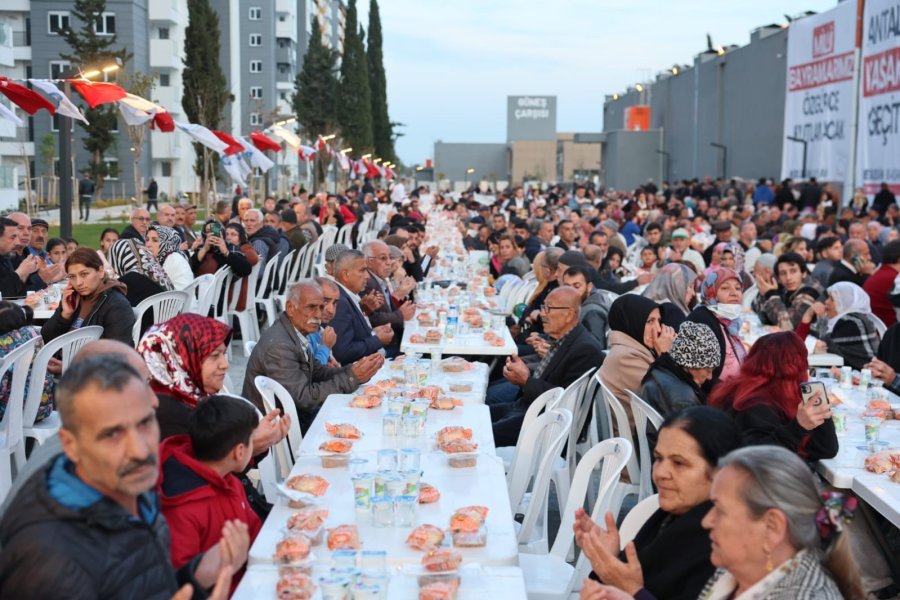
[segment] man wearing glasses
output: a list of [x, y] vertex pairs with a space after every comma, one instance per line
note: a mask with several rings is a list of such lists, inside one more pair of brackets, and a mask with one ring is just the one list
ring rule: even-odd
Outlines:
[[143, 208], [135, 208], [132, 212], [130, 224], [123, 229], [120, 235], [120, 239], [135, 239], [143, 243], [146, 242], [146, 236], [150, 226], [150, 212]]
[[488, 388], [487, 397], [492, 419], [495, 446], [515, 446], [528, 406], [542, 393], [555, 387], [567, 387], [591, 368], [599, 367], [603, 360], [601, 344], [580, 324], [581, 297], [578, 291], [568, 286], [562, 286], [549, 294], [540, 309], [545, 333], [551, 341], [544, 352], [525, 361], [515, 355], [508, 358], [503, 369], [504, 381], [493, 384]]
[[402, 287], [392, 291], [389, 281], [391, 266], [390, 248], [383, 241], [371, 241], [363, 246], [369, 277], [362, 295], [377, 294], [383, 298], [383, 302], [368, 316], [373, 327], [389, 323], [394, 331], [394, 337], [392, 341], [385, 349], [389, 358], [397, 355], [403, 335], [404, 322], [413, 318], [415, 311], [415, 303], [405, 300], [415, 285], [415, 281], [408, 277]]

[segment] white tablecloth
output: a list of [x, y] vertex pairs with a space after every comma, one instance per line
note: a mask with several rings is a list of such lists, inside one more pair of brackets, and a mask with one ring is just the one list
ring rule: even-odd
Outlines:
[[[445, 372], [441, 368], [431, 369], [431, 358], [423, 355], [422, 360], [424, 364], [428, 366], [428, 378], [425, 385], [438, 385], [444, 390], [445, 395], [462, 401], [467, 404], [472, 403], [483, 404], [485, 399], [490, 366], [482, 362], [472, 362], [469, 370], [458, 372]], [[395, 363], [390, 361], [372, 378], [371, 383], [391, 378], [402, 378], [404, 374], [402, 367], [403, 362]], [[469, 383], [473, 386], [471, 392], [459, 392], [449, 391], [452, 383]]]
[[429, 354], [433, 348], [439, 348], [443, 356], [454, 355], [471, 355], [506, 356], [516, 353], [517, 349], [515, 342], [506, 327], [493, 330], [504, 339], [504, 346], [493, 346], [483, 340], [483, 330], [473, 331], [456, 335], [452, 341], [448, 341], [444, 335], [439, 344], [429, 343], [415, 344], [410, 342], [410, 335], [417, 333], [423, 335], [429, 329], [436, 329], [436, 327], [420, 327], [417, 322], [410, 321], [405, 324], [403, 338], [401, 344], [401, 351], [405, 353], [416, 353]]

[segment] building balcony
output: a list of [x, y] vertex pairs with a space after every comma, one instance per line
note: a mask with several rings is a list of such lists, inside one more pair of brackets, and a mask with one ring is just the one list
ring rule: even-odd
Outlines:
[[282, 63], [296, 66], [296, 51], [293, 43], [282, 44], [280, 43], [276, 45], [275, 52], [275, 57], [276, 63]]
[[177, 132], [167, 133], [152, 130], [150, 133], [151, 156], [153, 160], [173, 160], [181, 158], [181, 144], [188, 142], [183, 142], [182, 138], [187, 137], [178, 134]]
[[178, 53], [177, 45], [172, 40], [150, 39], [150, 68], [180, 69], [182, 65]]
[[148, 3], [148, 16], [151, 21], [161, 21], [176, 24], [182, 22], [180, 6], [179, 0], [153, 0]]
[[172, 85], [165, 87], [158, 86], [151, 92], [152, 101], [164, 107], [174, 116], [180, 116], [181, 110], [181, 94], [176, 92], [176, 88]]

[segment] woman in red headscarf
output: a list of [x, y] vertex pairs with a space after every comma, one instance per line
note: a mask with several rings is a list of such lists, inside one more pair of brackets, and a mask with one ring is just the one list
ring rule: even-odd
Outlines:
[[699, 296], [702, 304], [694, 308], [686, 319], [709, 326], [713, 331], [719, 344], [720, 352], [720, 361], [705, 389], [708, 392], [717, 382], [727, 380], [738, 375], [747, 352], [739, 336], [741, 327], [743, 288], [742, 280], [737, 271], [724, 267], [720, 267], [707, 273], [701, 285]]

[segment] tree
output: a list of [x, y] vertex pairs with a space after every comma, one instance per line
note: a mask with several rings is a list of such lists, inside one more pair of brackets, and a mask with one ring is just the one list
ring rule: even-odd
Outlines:
[[[97, 30], [106, 9], [106, 0], [75, 0], [72, 6], [73, 24], [78, 21], [81, 25], [80, 29], [67, 28], [60, 33], [71, 49], [71, 54], [60, 54], [61, 58], [72, 63], [73, 67], [86, 71], [98, 69], [117, 61], [124, 67], [133, 55], [124, 48], [114, 50], [117, 39], [116, 35], [98, 35]], [[90, 154], [89, 169], [96, 184], [96, 197], [100, 196], [108, 169], [104, 154], [115, 144], [116, 113], [113, 104], [104, 104], [92, 109], [88, 108], [84, 111], [88, 124], [78, 121], [87, 134], [82, 142], [84, 147]]]
[[[219, 129], [226, 104], [234, 98], [229, 92], [226, 78], [219, 63], [220, 35], [218, 15], [213, 11], [208, 0], [188, 0], [189, 24], [185, 31], [185, 49], [182, 106], [189, 121], [213, 129]], [[196, 154], [195, 171], [201, 178], [201, 197], [206, 204], [209, 200], [210, 182], [214, 175], [218, 162], [217, 156], [206, 147], [195, 143]]]
[[[143, 189], [143, 176], [140, 169], [140, 163], [145, 139], [150, 126], [150, 121], [139, 125], [125, 125], [126, 131], [130, 141], [133, 161], [133, 167], [135, 198], [137, 205], [141, 205], [141, 196]], [[126, 87], [129, 93], [143, 97], [148, 97], [155, 87], [156, 74], [146, 74], [139, 72], [128, 74]]]
[[358, 156], [373, 150], [372, 105], [367, 62], [363, 40], [365, 34], [358, 26], [356, 0], [350, 0], [346, 15], [344, 44], [337, 107], [337, 119], [345, 145], [352, 147]]
[[394, 146], [393, 124], [390, 120], [388, 110], [386, 84], [386, 76], [383, 63], [382, 38], [382, 30], [377, 0], [370, 0], [367, 52], [367, 62], [371, 96], [372, 128], [375, 154], [390, 162], [396, 162], [396, 156]]

